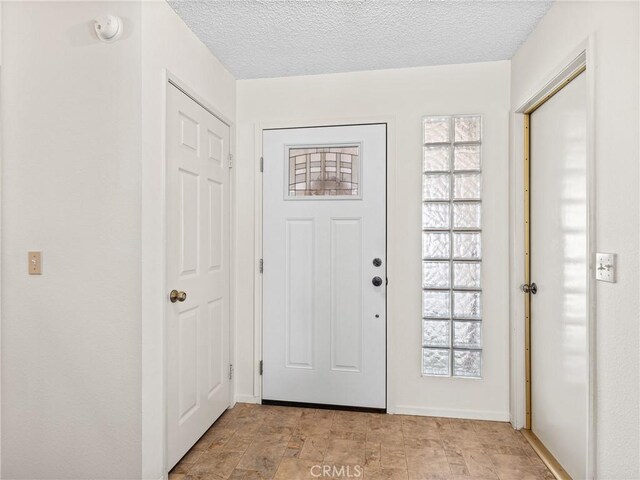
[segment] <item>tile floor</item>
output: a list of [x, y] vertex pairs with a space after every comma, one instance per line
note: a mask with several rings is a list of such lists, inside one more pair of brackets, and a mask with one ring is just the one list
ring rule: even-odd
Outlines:
[[550, 479], [554, 478], [520, 433], [513, 430], [508, 423], [397, 415], [392, 415], [242, 404], [237, 404], [216, 422], [170, 473], [169, 480], [217, 480], [221, 479], [246, 480], [276, 479], [281, 480], [341, 478], [374, 480], [381, 479], [505, 480]]

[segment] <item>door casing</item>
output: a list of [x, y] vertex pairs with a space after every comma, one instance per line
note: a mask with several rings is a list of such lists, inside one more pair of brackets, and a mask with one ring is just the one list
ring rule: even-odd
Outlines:
[[[587, 403], [588, 407], [587, 432], [587, 470], [588, 478], [595, 478], [595, 310], [595, 282], [592, 268], [596, 248], [595, 244], [594, 159], [594, 149], [593, 145], [595, 129], [593, 118], [594, 94], [593, 62], [590, 45], [593, 39], [589, 39], [553, 78], [524, 104], [516, 110], [522, 121], [522, 156], [520, 160], [516, 157], [516, 162], [521, 161], [523, 180], [523, 185], [520, 193], [522, 200], [522, 222], [514, 223], [514, 228], [521, 228], [523, 245], [522, 260], [524, 268], [522, 281], [518, 282], [518, 278], [511, 278], [514, 282], [530, 284], [530, 171], [530, 115], [580, 74], [586, 73], [588, 94], [585, 100], [587, 104], [587, 248], [588, 252], [587, 285], [587, 361], [589, 370]], [[536, 437], [531, 430], [531, 299], [530, 294], [515, 293], [524, 297], [523, 306], [523, 316], [519, 316], [522, 330], [522, 336], [514, 335], [524, 340], [524, 344], [516, 345], [517, 349], [523, 352], [524, 363], [522, 371], [516, 373], [517, 384], [512, 392], [520, 390], [523, 394], [521, 401], [523, 419], [514, 419], [515, 427], [522, 427], [522, 433], [557, 478], [561, 479], [570, 478], [559, 463]], [[523, 298], [512, 298], [516, 303]], [[515, 234], [513, 238], [517, 239], [519, 235]]]

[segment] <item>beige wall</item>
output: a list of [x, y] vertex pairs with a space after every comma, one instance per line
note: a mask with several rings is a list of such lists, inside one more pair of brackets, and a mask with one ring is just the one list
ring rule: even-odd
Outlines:
[[[120, 42], [108, 46], [97, 41], [91, 29], [91, 20], [106, 11], [104, 3], [4, 2], [2, 19], [3, 53], [1, 98], [3, 131], [2, 232], [2, 478], [140, 478], [141, 403], [140, 238], [141, 31], [139, 3], [109, 3], [108, 12], [123, 16], [127, 32]], [[43, 250], [43, 276], [27, 276], [26, 251]]]
[[[508, 287], [508, 161], [509, 61], [488, 63], [257, 80], [237, 81], [237, 252], [237, 381], [236, 398], [240, 401], [257, 401], [260, 395], [257, 368], [260, 352], [254, 353], [254, 343], [260, 344], [259, 323], [254, 323], [254, 287], [257, 259], [254, 255], [257, 219], [254, 210], [260, 179], [256, 163], [260, 155], [260, 125], [297, 126], [301, 125], [367, 121], [389, 121], [388, 268], [389, 281], [388, 328], [388, 405], [391, 412], [487, 418], [509, 420], [508, 389], [509, 351]], [[484, 379], [476, 380], [421, 377], [421, 164], [422, 152], [421, 121], [423, 114], [482, 113], [484, 124], [483, 167], [484, 245]]]
[[[2, 242], [2, 299], [2, 337], [2, 478], [60, 478], [157, 479], [163, 476], [164, 437], [164, 362], [163, 311], [165, 303], [164, 266], [164, 106], [165, 68], [232, 122], [235, 116], [235, 80], [164, 1], [146, 2], [7, 2], [2, 4], [2, 121], [3, 125]], [[123, 17], [126, 34], [114, 44], [99, 43], [92, 30], [93, 19], [106, 13]], [[26, 276], [26, 251], [43, 250], [44, 265], [42, 277]]]
[[[590, 98], [593, 102], [595, 168], [593, 172], [595, 203], [595, 242], [597, 251], [618, 253], [618, 280], [616, 284], [596, 283], [595, 367], [596, 473], [598, 478], [615, 479], [639, 478], [640, 421], [639, 414], [640, 360], [639, 327], [639, 166], [639, 2], [572, 2], [558, 1], [512, 59], [511, 105], [514, 110], [539, 90], [586, 42], [590, 45], [589, 58], [595, 62], [587, 67], [595, 80]], [[521, 157], [514, 154], [513, 166], [517, 178]], [[521, 197], [514, 198], [514, 207]]]

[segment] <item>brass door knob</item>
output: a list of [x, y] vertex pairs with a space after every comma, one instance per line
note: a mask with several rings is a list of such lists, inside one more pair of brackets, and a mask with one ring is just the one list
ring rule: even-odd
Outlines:
[[179, 302], [183, 302], [187, 299], [187, 294], [183, 291], [172, 290], [170, 293], [169, 297], [171, 302], [174, 303]]

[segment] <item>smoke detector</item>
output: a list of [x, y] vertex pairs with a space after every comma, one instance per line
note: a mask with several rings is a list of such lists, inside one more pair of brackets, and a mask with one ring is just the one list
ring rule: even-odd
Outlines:
[[117, 41], [122, 36], [123, 30], [123, 23], [121, 18], [113, 15], [106, 15], [95, 20], [94, 27], [98, 39], [106, 43], [111, 43]]

